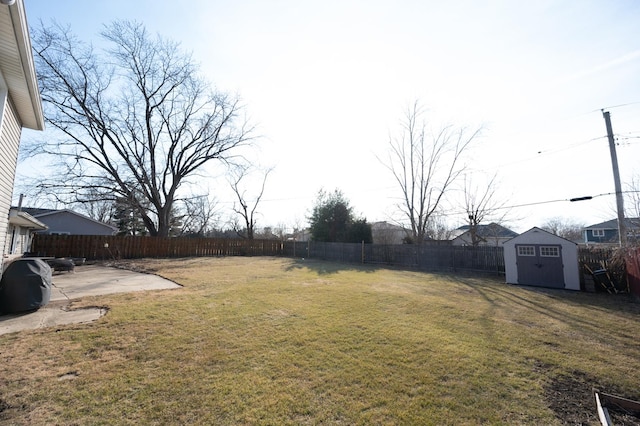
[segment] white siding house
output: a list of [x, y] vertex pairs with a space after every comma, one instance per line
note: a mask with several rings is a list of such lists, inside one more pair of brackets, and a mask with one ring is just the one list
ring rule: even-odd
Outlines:
[[22, 128], [44, 130], [44, 122], [41, 99], [39, 94], [28, 28], [23, 0], [17, 0], [11, 5], [0, 4], [0, 247], [3, 251], [0, 261], [0, 272], [5, 259], [7, 247], [9, 216], [20, 139]]

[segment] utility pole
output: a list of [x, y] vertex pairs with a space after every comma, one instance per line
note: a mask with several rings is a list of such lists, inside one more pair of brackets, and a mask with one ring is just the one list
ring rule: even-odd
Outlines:
[[615, 188], [618, 222], [618, 226], [619, 242], [620, 246], [624, 246], [626, 243], [626, 233], [623, 199], [617, 159], [614, 136], [609, 112], [602, 110], [602, 111], [606, 126], [612, 164]]

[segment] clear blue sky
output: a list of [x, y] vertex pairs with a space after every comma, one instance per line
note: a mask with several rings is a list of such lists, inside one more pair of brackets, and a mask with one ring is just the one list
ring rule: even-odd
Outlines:
[[[176, 2], [157, 0], [66, 1], [24, 0], [30, 25], [38, 25], [39, 19], [67, 24], [83, 39], [95, 38], [102, 25], [118, 18], [142, 21], [149, 30], [178, 41], [201, 63], [203, 74], [220, 89], [240, 94], [261, 135], [261, 164], [276, 167], [267, 184], [258, 226], [302, 225], [320, 187], [342, 190], [355, 209], [371, 222], [394, 217], [394, 204], [400, 194], [389, 173], [376, 158], [386, 156], [389, 136], [397, 133], [403, 110], [416, 98], [422, 102], [434, 127], [450, 123], [486, 128], [468, 163], [477, 179], [498, 172], [500, 197], [512, 206], [614, 192], [605, 125], [600, 109], [609, 108], [619, 143], [617, 147], [623, 183], [640, 169], [640, 1], [514, 1], [344, 1], [258, 0]], [[513, 208], [510, 226], [519, 232], [542, 224], [548, 217], [561, 216], [588, 224], [615, 218], [615, 197], [604, 196], [582, 203], [560, 202]], [[234, 201], [223, 180], [208, 184], [221, 202]], [[462, 216], [451, 215], [452, 226], [462, 224]], [[460, 212], [453, 202], [451, 212]]]

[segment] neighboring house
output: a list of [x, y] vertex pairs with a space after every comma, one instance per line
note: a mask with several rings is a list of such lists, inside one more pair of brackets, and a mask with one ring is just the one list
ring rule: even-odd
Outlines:
[[10, 208], [8, 235], [4, 252], [8, 255], [9, 259], [22, 256], [26, 252], [31, 251], [31, 242], [33, 234], [38, 231], [44, 231], [48, 228], [44, 223], [18, 208]]
[[308, 229], [304, 229], [297, 231], [296, 231], [292, 234], [287, 235], [287, 240], [301, 242], [305, 242], [310, 240], [311, 236], [311, 234], [310, 229], [306, 228]]
[[[519, 235], [517, 233], [496, 223], [491, 223], [486, 225], [477, 225], [476, 230], [476, 234], [479, 239], [479, 246], [502, 246], [506, 241]], [[452, 241], [452, 245], [457, 246], [471, 246], [473, 245], [471, 232], [469, 224], [458, 228], [454, 232], [454, 237]]]
[[0, 261], [0, 272], [7, 254], [8, 240], [9, 217], [20, 139], [23, 128], [38, 130], [44, 130], [44, 120], [32, 52], [29, 32], [23, 0], [17, 0], [10, 5], [0, 4], [0, 247], [3, 251]]
[[23, 208], [22, 210], [38, 220], [47, 226], [47, 230], [39, 233], [47, 234], [68, 235], [113, 235], [118, 231], [117, 227], [98, 221], [78, 213], [68, 210], [41, 209], [37, 208]]
[[400, 226], [381, 221], [382, 222], [376, 222], [371, 224], [373, 244], [403, 244], [406, 237], [407, 237], [408, 233], [406, 229]]
[[[591, 244], [597, 244], [610, 245], [619, 243], [618, 228], [618, 219], [614, 219], [608, 221], [596, 224], [583, 228], [584, 243], [588, 245]], [[624, 224], [625, 223], [627, 239], [632, 240], [636, 240], [640, 239], [640, 218], [625, 218]]]

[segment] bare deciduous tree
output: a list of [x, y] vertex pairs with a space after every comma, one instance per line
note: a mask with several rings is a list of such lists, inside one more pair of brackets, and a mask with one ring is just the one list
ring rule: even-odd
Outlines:
[[[482, 235], [478, 232], [479, 226], [484, 222], [490, 221], [497, 224], [503, 223], [509, 210], [505, 208], [506, 201], [498, 199], [497, 193], [498, 183], [496, 173], [489, 180], [479, 179], [478, 181], [476, 173], [476, 181], [473, 177], [466, 175], [464, 179], [464, 207], [467, 217], [468, 228], [472, 246], [477, 246], [487, 237], [497, 237], [497, 235]], [[500, 227], [494, 227], [497, 231]], [[491, 226], [487, 230], [491, 231]]]
[[546, 221], [541, 228], [546, 231], [571, 241], [579, 241], [583, 239], [583, 232], [584, 224], [566, 218], [558, 217], [554, 217], [546, 220]]
[[284, 222], [280, 222], [273, 228], [273, 232], [280, 240], [284, 240], [286, 236], [288, 226]]
[[230, 182], [231, 187], [238, 200], [238, 205], [234, 205], [233, 210], [241, 217], [244, 222], [244, 230], [241, 230], [237, 220], [233, 224], [234, 228], [240, 237], [250, 239], [254, 239], [256, 219], [256, 211], [264, 193], [267, 178], [272, 169], [268, 169], [264, 172], [261, 187], [258, 193], [252, 197], [248, 196], [246, 189], [242, 188], [241, 182], [246, 178], [249, 172], [249, 167], [245, 166], [239, 166], [234, 169]]
[[130, 200], [151, 236], [168, 236], [171, 229], [171, 213], [181, 187], [213, 160], [231, 161], [238, 149], [249, 143], [251, 130], [245, 121], [240, 120], [241, 107], [237, 99], [213, 90], [198, 74], [198, 69], [192, 58], [181, 50], [178, 44], [149, 34], [141, 24], [127, 21], [115, 21], [100, 34], [110, 47], [101, 53], [74, 37], [69, 29], [57, 25], [33, 31], [34, 51], [47, 123], [61, 136], [38, 143], [37, 149], [58, 159], [56, 174], [40, 181], [41, 187], [67, 201], [78, 202], [122, 198]]
[[81, 206], [83, 211], [91, 218], [98, 221], [105, 223], [111, 223], [113, 219], [114, 209], [114, 204], [109, 200], [97, 200], [97, 198], [94, 202], [88, 203], [83, 203]]
[[634, 174], [631, 178], [630, 182], [626, 183], [625, 194], [625, 200], [624, 204], [626, 208], [626, 216], [634, 218], [640, 218], [640, 174]]
[[389, 139], [389, 160], [384, 165], [390, 170], [402, 193], [402, 201], [397, 205], [409, 226], [413, 242], [422, 243], [427, 235], [430, 219], [433, 215], [437, 214], [445, 195], [466, 168], [463, 162], [463, 156], [480, 133], [481, 129], [471, 130], [464, 127], [446, 126], [435, 132], [427, 133], [426, 124], [423, 118], [423, 111], [417, 100], [406, 112], [401, 125], [401, 130], [398, 136]]
[[451, 228], [451, 224], [447, 222], [446, 217], [441, 214], [434, 214], [429, 217], [426, 232], [426, 237], [435, 240], [447, 240], [451, 239], [454, 230]]
[[219, 214], [218, 209], [218, 204], [215, 199], [212, 199], [207, 196], [195, 196], [183, 200], [183, 222], [182, 231], [183, 235], [206, 236], [213, 232], [218, 221]]

